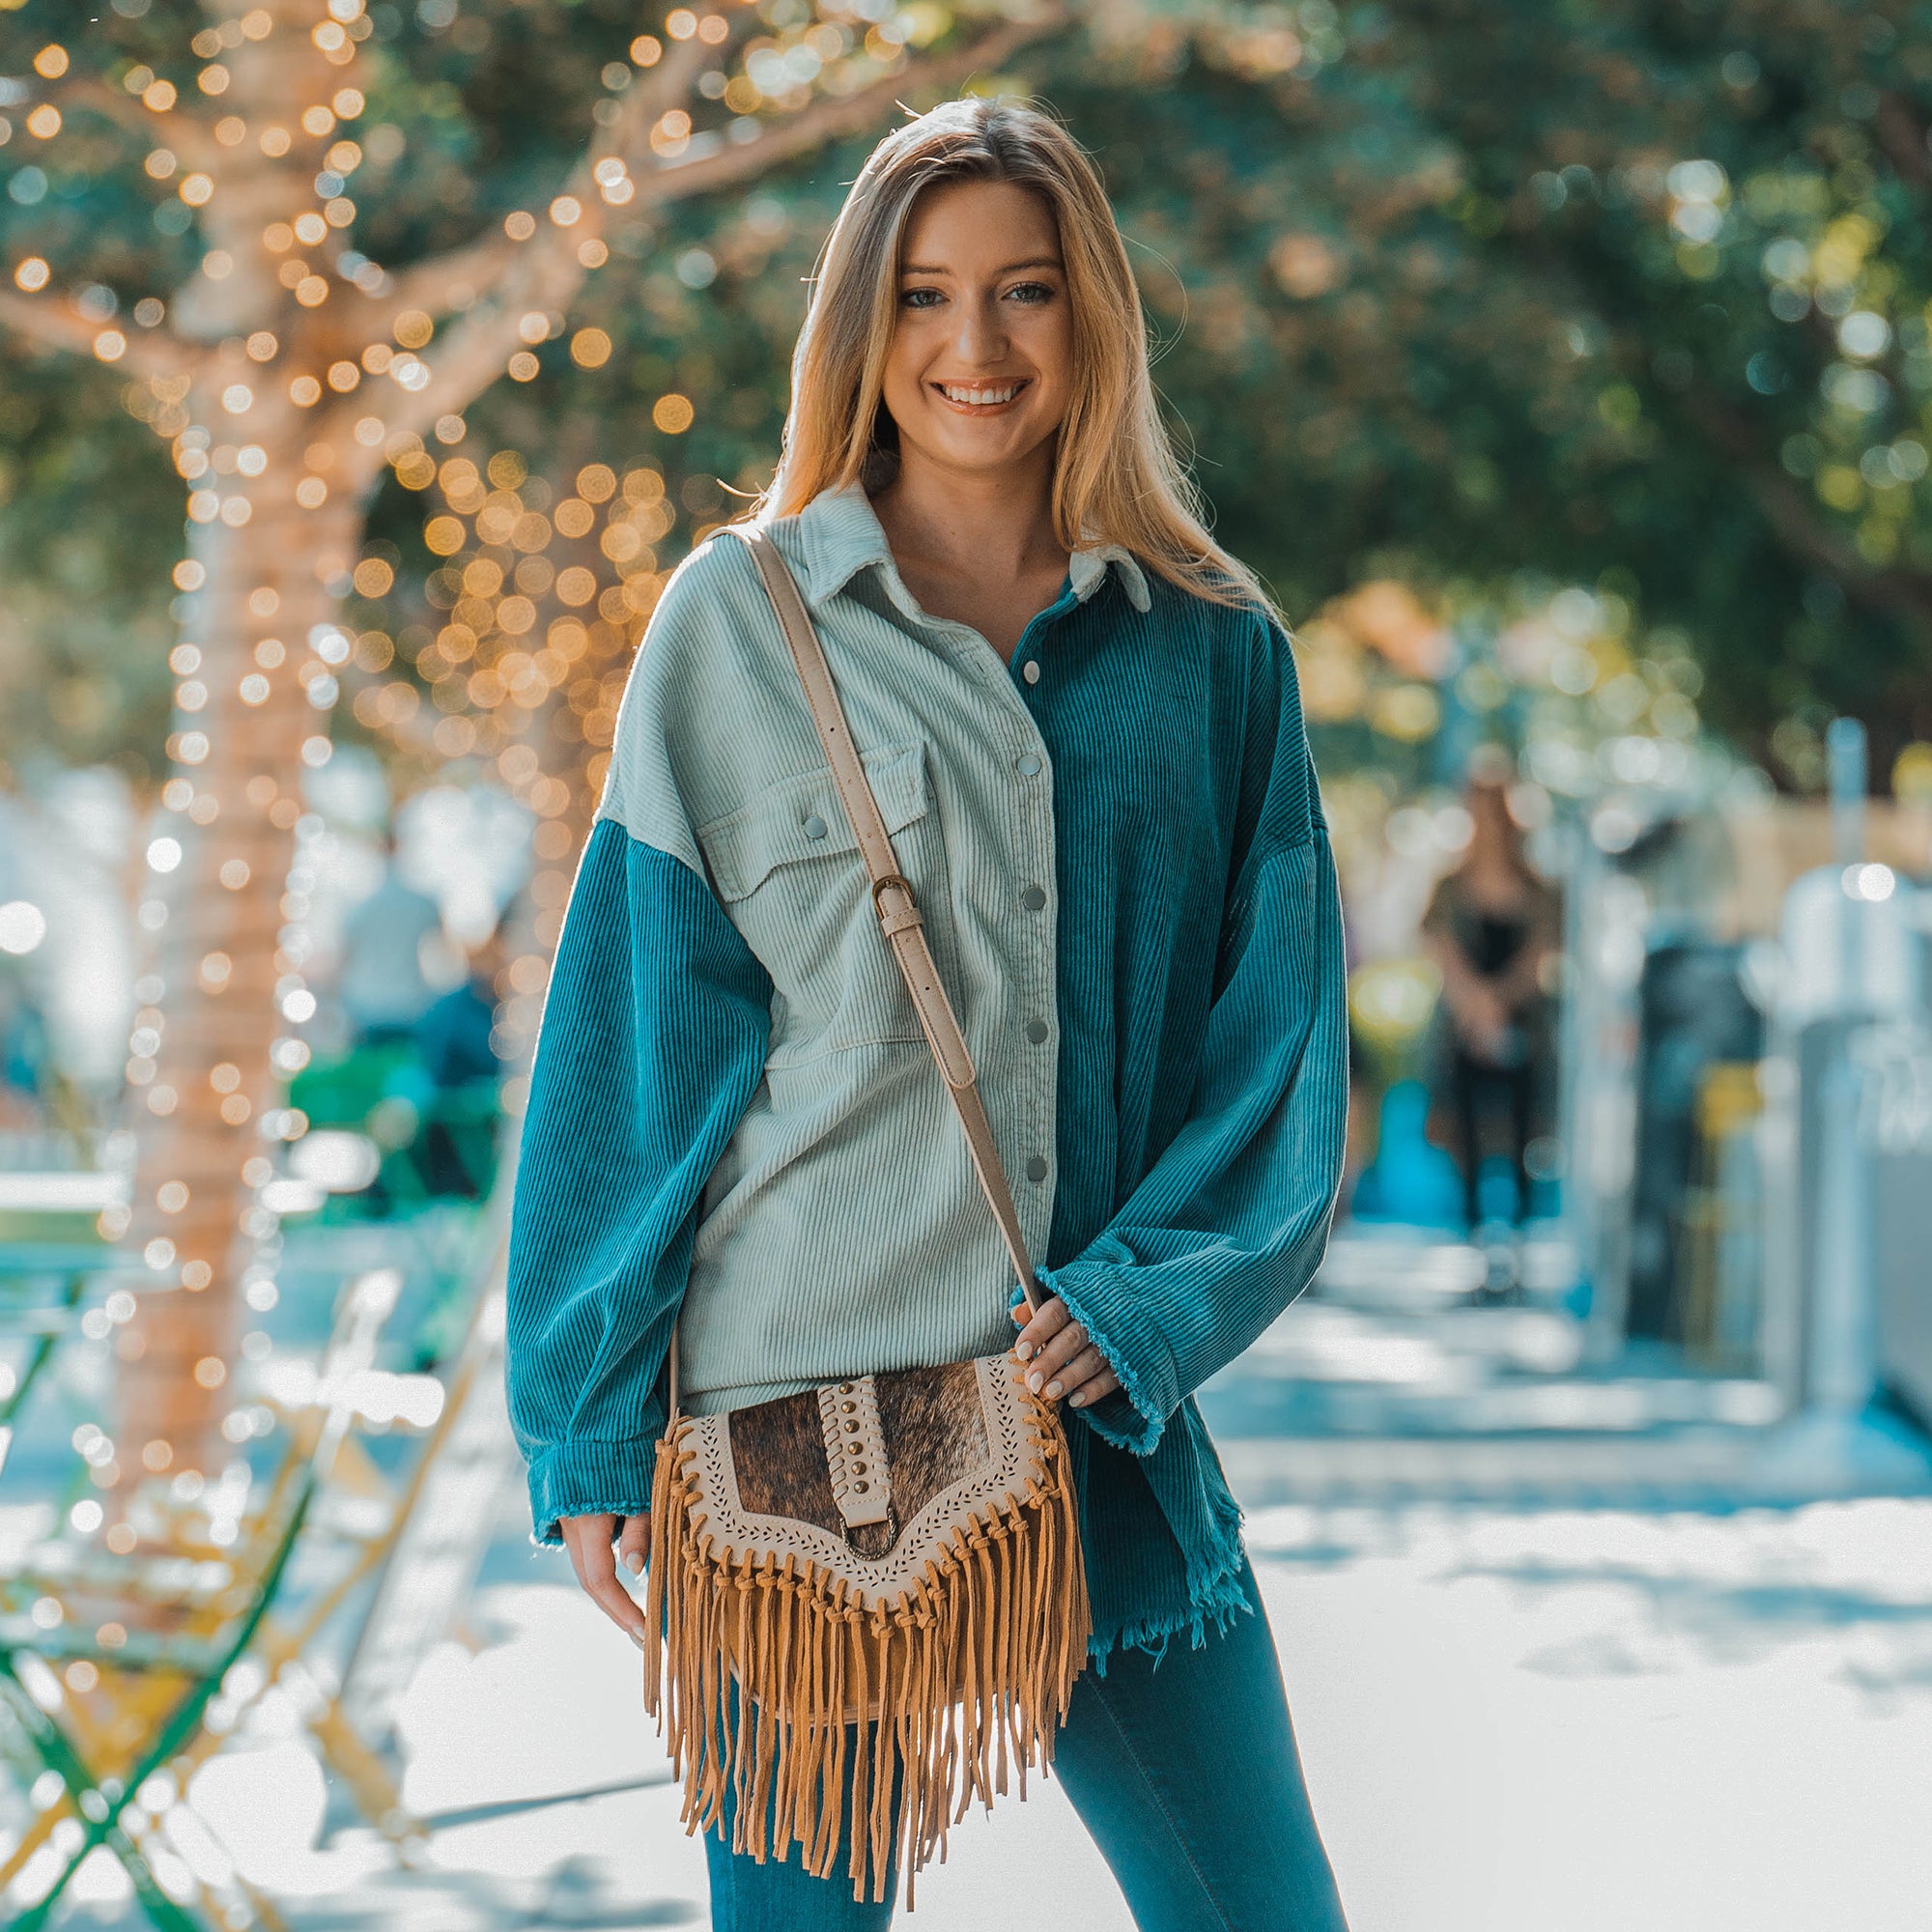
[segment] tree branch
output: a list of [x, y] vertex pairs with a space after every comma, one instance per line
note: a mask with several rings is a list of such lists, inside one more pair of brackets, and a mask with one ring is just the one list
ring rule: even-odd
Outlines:
[[381, 324], [412, 307], [438, 317], [450, 311], [453, 293], [467, 287], [472, 299], [495, 297], [520, 274], [540, 286], [560, 270], [573, 287], [584, 271], [575, 258], [584, 239], [603, 235], [611, 213], [594, 171], [607, 160], [616, 159], [630, 176], [654, 173], [657, 164], [649, 144], [650, 132], [667, 112], [685, 101], [713, 49], [695, 37], [672, 44], [660, 62], [622, 98], [617, 115], [573, 165], [555, 196], [575, 195], [587, 217], [567, 230], [554, 224], [527, 242], [515, 242], [499, 231], [401, 272], [374, 313]]
[[[904, 69], [844, 98], [824, 98], [753, 139], [682, 163], [659, 161], [649, 149], [649, 133], [670, 107], [685, 99], [710, 49], [695, 40], [680, 43], [625, 99], [622, 114], [578, 161], [560, 192], [575, 195], [588, 218], [567, 228], [552, 223], [526, 244], [493, 237], [409, 270], [380, 302], [378, 317], [416, 306], [437, 314], [432, 298], [468, 281], [475, 298], [435, 353], [431, 381], [420, 390], [400, 397], [387, 425], [391, 434], [421, 434], [441, 414], [459, 412], [494, 381], [521, 340], [518, 327], [525, 313], [564, 310], [588, 273], [579, 255], [584, 240], [601, 235], [616, 213], [600, 193], [595, 169], [608, 158], [620, 159], [638, 184], [642, 213], [760, 175], [781, 161], [869, 126], [907, 89], [952, 86], [1068, 22], [1069, 14], [1056, 5], [1025, 19], [1009, 19], [967, 44]], [[383, 454], [337, 437], [362, 482], [374, 474]]]
[[1910, 99], [1897, 89], [1880, 90], [1879, 106], [1873, 121], [1880, 145], [1901, 182], [1921, 193], [1932, 190], [1932, 151], [1927, 151], [1926, 128]]
[[732, 183], [825, 142], [868, 127], [909, 87], [954, 86], [981, 69], [996, 65], [1021, 46], [1066, 25], [1071, 15], [1056, 7], [1025, 19], [1009, 19], [968, 45], [882, 79], [849, 97], [821, 99], [796, 116], [736, 149], [727, 148], [692, 161], [659, 163], [654, 171], [659, 185], [654, 199], [661, 205]]
[[[1727, 467], [1760, 510], [1777, 542], [1793, 557], [1831, 576], [1851, 602], [1902, 620], [1919, 637], [1932, 641], [1932, 572], [1908, 565], [1875, 566], [1819, 512], [1814, 499], [1786, 473], [1747, 413], [1719, 400], [1703, 386], [1673, 393], [1669, 402], [1681, 422]], [[1639, 381], [1649, 372], [1644, 318], [1602, 276], [1576, 278], [1575, 264], [1564, 251], [1520, 241], [1511, 247], [1517, 258], [1545, 277], [1571, 279], [1612, 333], [1611, 359]], [[1812, 325], [1825, 330], [1824, 353], [1834, 350], [1828, 324], [1813, 312]]]
[[1684, 414], [1731, 466], [1784, 547], [1801, 559], [1828, 573], [1853, 601], [1906, 621], [1922, 636], [1932, 637], [1932, 572], [1909, 566], [1878, 566], [1868, 562], [1841, 533], [1818, 515], [1811, 497], [1763, 452], [1758, 439], [1740, 412], [1700, 392], [1687, 391], [1677, 399]]
[[[94, 357], [96, 341], [104, 326], [80, 314], [72, 304], [56, 298], [33, 297], [0, 286], [0, 323], [18, 335], [45, 347]], [[121, 332], [127, 345], [122, 356], [102, 366], [129, 368], [144, 377], [192, 375], [201, 364], [197, 354], [167, 335], [137, 334], [124, 328]]]
[[139, 99], [91, 73], [75, 71], [37, 90], [39, 95], [64, 110], [86, 107], [129, 132], [151, 142], [164, 143], [194, 167], [213, 167], [218, 160], [221, 152], [207, 125], [177, 108], [157, 112], [145, 106]]

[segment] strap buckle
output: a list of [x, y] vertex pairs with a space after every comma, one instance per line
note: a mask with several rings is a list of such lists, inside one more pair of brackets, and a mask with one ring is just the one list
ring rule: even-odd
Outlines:
[[888, 916], [879, 902], [879, 894], [888, 887], [896, 886], [902, 891], [906, 898], [908, 911], [918, 910], [918, 904], [912, 885], [903, 875], [895, 872], [882, 875], [872, 883], [871, 894], [875, 916], [883, 921]]

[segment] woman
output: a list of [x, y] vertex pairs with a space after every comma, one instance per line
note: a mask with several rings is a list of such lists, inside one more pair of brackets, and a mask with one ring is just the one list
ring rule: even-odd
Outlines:
[[1520, 832], [1509, 809], [1507, 767], [1479, 760], [1465, 789], [1472, 835], [1460, 864], [1438, 883], [1423, 918], [1423, 943], [1441, 972], [1446, 1080], [1458, 1122], [1467, 1224], [1472, 1234], [1482, 1225], [1479, 1180], [1487, 1121], [1499, 1104], [1508, 1121], [1515, 1185], [1513, 1222], [1519, 1227], [1528, 1212], [1527, 1145], [1537, 1082], [1545, 1057], [1543, 974], [1559, 936], [1556, 896], [1526, 861]]
[[[1145, 1927], [1330, 1932], [1344, 1920], [1304, 1789], [1273, 1644], [1234, 1503], [1191, 1391], [1249, 1344], [1308, 1281], [1324, 1248], [1342, 1150], [1347, 1077], [1339, 902], [1284, 623], [1248, 572], [1212, 543], [1159, 422], [1128, 258], [1095, 170], [1057, 123], [1017, 103], [962, 99], [896, 129], [859, 174], [828, 242], [798, 349], [782, 461], [756, 513], [799, 579], [965, 1033], [1047, 1301], [1014, 1339], [1012, 1273], [901, 979], [868, 907], [866, 879], [754, 562], [733, 537], [699, 544], [666, 584], [625, 693], [606, 792], [572, 892], [535, 1061], [516, 1195], [510, 1279], [510, 1392], [540, 1541], [565, 1544], [584, 1588], [640, 1642], [643, 1619], [612, 1562], [642, 1569], [653, 1448], [667, 1412], [659, 1377], [675, 1315], [684, 1406], [704, 1415], [862, 1373], [1016, 1349], [1036, 1388], [1067, 1406], [1094, 1633], [1052, 1765]], [[706, 1844], [717, 1926], [873, 1927], [892, 1914], [785, 1861], [731, 1856], [729, 1820]]]

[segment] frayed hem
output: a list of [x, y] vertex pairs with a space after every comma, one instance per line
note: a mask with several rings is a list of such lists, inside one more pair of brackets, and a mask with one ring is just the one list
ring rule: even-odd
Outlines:
[[1130, 1433], [1110, 1427], [1086, 1406], [1071, 1411], [1081, 1416], [1094, 1434], [1111, 1445], [1143, 1459], [1152, 1456], [1165, 1435], [1168, 1418], [1153, 1406], [1138, 1374], [1106, 1335], [1097, 1328], [1087, 1309], [1062, 1287], [1058, 1277], [1065, 1270], [1045, 1270], [1041, 1278], [1086, 1330], [1091, 1344], [1099, 1351], [1114, 1373], [1121, 1391], [1142, 1427]]
[[1089, 1640], [1089, 1662], [1095, 1675], [1104, 1678], [1109, 1659], [1122, 1651], [1136, 1650], [1151, 1656], [1156, 1668], [1163, 1658], [1170, 1640], [1185, 1630], [1192, 1649], [1205, 1647], [1208, 1624], [1211, 1618], [1217, 1634], [1225, 1634], [1242, 1613], [1254, 1615], [1255, 1607], [1243, 1586], [1241, 1574], [1246, 1564], [1246, 1552], [1237, 1539], [1230, 1555], [1218, 1565], [1199, 1597], [1187, 1608], [1138, 1621], [1106, 1635], [1096, 1631]]

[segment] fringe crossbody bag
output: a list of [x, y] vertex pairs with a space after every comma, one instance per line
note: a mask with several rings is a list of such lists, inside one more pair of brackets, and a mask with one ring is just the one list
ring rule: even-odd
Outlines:
[[[911, 1881], [974, 1798], [1005, 1794], [1009, 1748], [1023, 1798], [1028, 1765], [1046, 1764], [1087, 1653], [1091, 1617], [1064, 1422], [1056, 1406], [1028, 1389], [1011, 1352], [865, 1376], [711, 1416], [680, 1414], [672, 1330], [668, 1428], [656, 1451], [646, 1598], [645, 1710], [659, 1719], [684, 1780], [684, 1828], [707, 1831], [721, 1818], [727, 1782], [735, 1797], [734, 1851], [761, 1861], [798, 1843], [814, 1877], [833, 1872], [850, 1778], [853, 1897], [881, 1899], [895, 1838]], [[977, 1085], [975, 1066], [936, 969], [910, 883], [901, 875], [810, 618], [782, 556], [757, 526], [731, 525], [758, 563], [871, 881], [872, 908], [901, 969], [1031, 1312], [1042, 1299]], [[899, 1771], [903, 1789], [896, 1832], [890, 1800]]]

